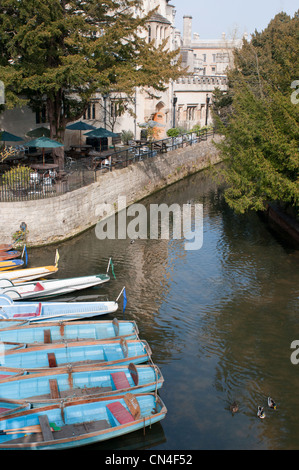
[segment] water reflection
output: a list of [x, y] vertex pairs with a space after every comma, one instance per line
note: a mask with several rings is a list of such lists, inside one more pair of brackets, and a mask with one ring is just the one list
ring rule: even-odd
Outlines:
[[[152, 449], [298, 449], [299, 429], [298, 423], [299, 411], [296, 391], [299, 387], [298, 370], [290, 361], [290, 343], [298, 337], [298, 253], [272, 234], [262, 220], [255, 214], [237, 216], [226, 206], [221, 190], [207, 170], [157, 193], [144, 201], [146, 207], [152, 203], [185, 204], [190, 201], [204, 204], [203, 246], [200, 250], [188, 251], [184, 250], [184, 240], [136, 240], [133, 244], [128, 240], [98, 240], [93, 229], [59, 246], [60, 262], [58, 277], [78, 276], [105, 271], [110, 255], [114, 263], [116, 279], [100, 288], [89, 289], [92, 294], [104, 293], [114, 300], [125, 284], [128, 300], [125, 317], [136, 321], [140, 331], [140, 337], [148, 341], [153, 353], [153, 360], [161, 368], [165, 382], [160, 394], [168, 409], [167, 417], [162, 423], [163, 439], [145, 444]], [[31, 261], [33, 265], [52, 264], [55, 256], [54, 246], [44, 249], [32, 250]], [[278, 411], [267, 410], [267, 395], [272, 395], [278, 404]], [[256, 415], [258, 405], [265, 406], [266, 420], [259, 420]], [[239, 403], [239, 412], [232, 415], [228, 406], [235, 400]], [[135, 440], [128, 438], [132, 448], [139, 448]], [[111, 441], [110, 445], [116, 449], [123, 444]], [[123, 319], [121, 305], [116, 317]]]

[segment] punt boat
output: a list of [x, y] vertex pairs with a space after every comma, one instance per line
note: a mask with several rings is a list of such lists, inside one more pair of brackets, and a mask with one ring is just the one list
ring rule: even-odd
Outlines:
[[15, 250], [11, 250], [9, 251], [0, 251], [0, 261], [3, 261], [12, 259], [17, 258], [21, 256], [21, 252]]
[[1, 273], [3, 271], [15, 269], [19, 267], [24, 265], [25, 262], [21, 259], [8, 259], [0, 261], [0, 269]]
[[30, 347], [37, 346], [48, 343], [57, 343], [65, 341], [79, 341], [98, 340], [117, 339], [123, 337], [127, 339], [137, 339], [139, 331], [135, 321], [126, 321], [115, 318], [112, 320], [90, 321], [62, 322], [64, 321], [54, 322], [50, 322], [11, 327], [0, 330], [0, 342], [3, 343], [6, 349], [16, 349], [22, 347]]
[[68, 402], [63, 405], [57, 404], [23, 411], [4, 417], [0, 417], [0, 450], [34, 450], [69, 449], [100, 442], [145, 428], [165, 418], [167, 410], [163, 402], [157, 394], [127, 394], [115, 397], [95, 398], [91, 400], [79, 402]]
[[[89, 399], [96, 396], [109, 396], [122, 394], [127, 392], [136, 393], [147, 393], [160, 389], [164, 381], [162, 374], [157, 366], [148, 364], [138, 365], [131, 363], [129, 365], [121, 366], [104, 367], [98, 366], [91, 366], [87, 368], [75, 366], [70, 369], [66, 368], [57, 372], [53, 369], [38, 373], [15, 377], [11, 376], [6, 379], [1, 381], [0, 385], [1, 391], [1, 400], [12, 400], [20, 405], [24, 406], [29, 404], [33, 407], [43, 406], [57, 402], [74, 401], [82, 400], [82, 398]], [[5, 411], [5, 405], [3, 404], [0, 413]]]
[[98, 364], [104, 366], [118, 364], [128, 364], [132, 362], [136, 364], [147, 362], [151, 355], [151, 351], [147, 342], [143, 340], [127, 340], [122, 338], [115, 340], [108, 340], [76, 341], [51, 344], [45, 344], [24, 349], [10, 350], [0, 349], [0, 374], [4, 375], [6, 370], [19, 373], [23, 370], [31, 373], [54, 367], [57, 368], [66, 366]]

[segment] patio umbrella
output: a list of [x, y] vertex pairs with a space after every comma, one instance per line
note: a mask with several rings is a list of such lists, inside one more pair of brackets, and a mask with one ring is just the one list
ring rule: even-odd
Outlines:
[[[100, 138], [105, 137], [116, 137], [119, 135], [104, 128], [98, 128], [96, 129], [91, 131], [83, 135], [90, 137]], [[100, 153], [101, 151], [101, 140], [100, 142]]]
[[97, 138], [104, 137], [116, 137], [119, 135], [103, 128], [97, 128], [83, 135], [90, 137], [99, 137]]
[[40, 137], [28, 142], [26, 142], [26, 146], [30, 147], [34, 147], [41, 148], [43, 153], [43, 165], [44, 163], [44, 149], [47, 148], [54, 148], [61, 147], [64, 145], [63, 144], [59, 142], [54, 140], [47, 137], [42, 137], [44, 136]]
[[40, 137], [44, 136], [46, 137], [50, 137], [50, 131], [48, 128], [42, 127], [38, 127], [38, 128], [31, 130], [26, 133], [27, 136], [32, 137]]
[[77, 121], [79, 122], [76, 122], [67, 126], [66, 129], [71, 130], [79, 130], [80, 132], [80, 146], [81, 144], [81, 134], [82, 130], [92, 130], [96, 129], [94, 126], [89, 124], [82, 121]]
[[24, 139], [8, 132], [6, 131], [0, 131], [0, 141], [4, 141], [3, 142], [7, 141], [12, 142], [23, 141]]

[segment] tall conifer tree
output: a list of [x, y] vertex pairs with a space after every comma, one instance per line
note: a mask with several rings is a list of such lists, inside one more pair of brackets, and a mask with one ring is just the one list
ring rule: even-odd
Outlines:
[[298, 171], [299, 167], [299, 104], [292, 103], [291, 96], [293, 92], [291, 85], [298, 78], [299, 36], [299, 18], [297, 13], [293, 18], [281, 12], [273, 19], [265, 30], [260, 33], [255, 32], [250, 42], [244, 40], [243, 47], [234, 54], [234, 68], [228, 72], [229, 88], [226, 99], [217, 91], [216, 96], [216, 115], [215, 119], [225, 138], [219, 147], [226, 158], [227, 166], [224, 173], [227, 185], [225, 196], [230, 206], [240, 213], [250, 210], [263, 210], [267, 202], [276, 202], [285, 206], [292, 206], [297, 212], [299, 205]]

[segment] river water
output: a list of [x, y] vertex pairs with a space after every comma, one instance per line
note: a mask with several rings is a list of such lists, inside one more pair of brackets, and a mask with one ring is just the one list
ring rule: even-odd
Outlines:
[[[165, 381], [160, 395], [168, 410], [166, 419], [145, 432], [141, 431], [103, 444], [90, 446], [84, 450], [122, 449], [179, 450], [274, 449], [299, 449], [299, 365], [291, 363], [291, 343], [299, 337], [298, 295], [299, 291], [299, 253], [274, 234], [256, 214], [237, 216], [224, 203], [222, 190], [206, 170], [169, 187], [142, 201], [147, 206], [154, 203], [203, 204], [203, 244], [199, 250], [185, 250], [185, 240], [162, 240], [140, 239], [131, 244], [129, 240], [98, 240], [94, 228], [77, 237], [58, 246], [60, 255], [58, 278], [105, 272], [110, 255], [113, 261], [116, 277], [103, 287], [89, 290], [89, 294], [106, 294], [114, 300], [125, 285], [128, 303], [124, 315], [122, 311], [122, 299], [116, 317], [137, 321], [141, 339], [147, 340], [152, 351], [152, 361], [160, 367]], [[55, 247], [31, 250], [31, 265], [53, 264]], [[272, 396], [277, 405], [277, 411], [267, 408], [267, 396]], [[263, 406], [266, 414], [265, 420], [257, 417], [257, 406]], [[233, 415], [230, 406], [236, 400], [240, 409]]]

